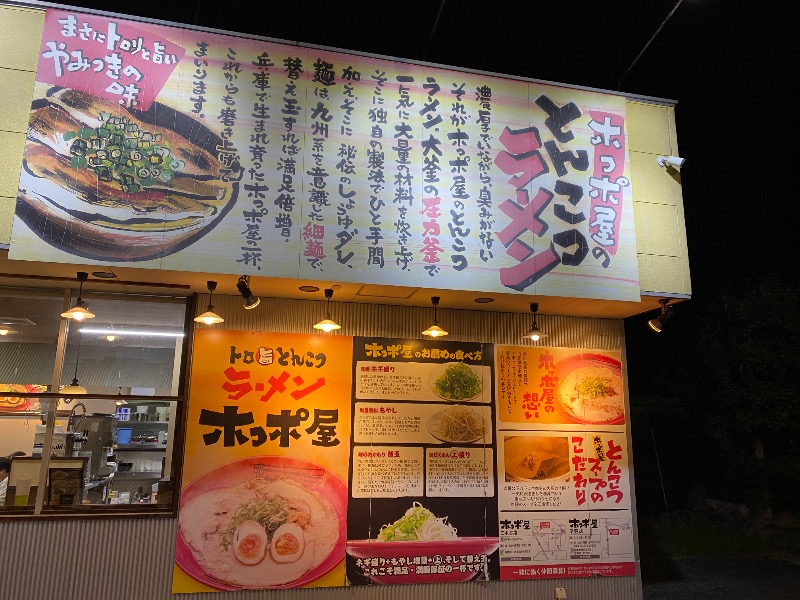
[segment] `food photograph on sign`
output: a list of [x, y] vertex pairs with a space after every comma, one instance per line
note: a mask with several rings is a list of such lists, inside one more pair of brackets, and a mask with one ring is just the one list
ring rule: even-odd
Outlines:
[[498, 420], [515, 427], [535, 427], [539, 425], [555, 425], [578, 429], [584, 426], [625, 427], [625, 395], [620, 352], [616, 351], [539, 347], [498, 346], [497, 392]]
[[340, 561], [345, 542], [346, 488], [345, 482], [318, 465], [297, 459], [264, 456], [225, 464], [189, 485], [183, 491], [179, 516], [179, 537], [175, 561], [185, 570], [211, 587], [221, 589], [298, 587], [326, 573]]
[[569, 440], [565, 437], [508, 437], [504, 437], [504, 465], [506, 481], [522, 481], [526, 482], [543, 481], [551, 482], [568, 480], [570, 476]]
[[557, 363], [556, 370], [561, 374], [556, 391], [557, 398], [556, 407], [566, 417], [578, 423], [597, 424], [615, 424], [624, 422], [624, 397], [620, 361], [600, 354], [584, 354], [576, 356], [571, 356]]
[[47, 391], [47, 385], [21, 384], [10, 384], [0, 383], [0, 412], [4, 411], [15, 412], [34, 412], [39, 410], [40, 404], [38, 399], [29, 397], [20, 397], [13, 394], [22, 393], [41, 393]]
[[383, 365], [380, 361], [358, 361], [356, 373], [356, 392], [357, 398], [396, 400], [447, 402], [453, 404], [482, 404], [491, 402], [491, 375], [488, 366], [462, 361], [432, 362], [424, 362], [417, 359]]
[[85, 261], [150, 268], [260, 275], [268, 259], [271, 276], [384, 284], [639, 301], [639, 290], [625, 100], [619, 96], [325, 50], [48, 8], [45, 18], [12, 233], [11, 258], [57, 262]]
[[482, 440], [489, 431], [489, 424], [485, 413], [472, 407], [461, 405], [454, 405], [438, 411], [428, 418], [425, 426], [432, 436], [445, 443], [473, 443]]
[[347, 541], [347, 552], [353, 559], [354, 568], [351, 583], [359, 583], [362, 576], [371, 582], [380, 584], [403, 583], [429, 583], [460, 582], [490, 578], [488, 557], [495, 553], [499, 546], [499, 539], [495, 536], [459, 534], [459, 529], [452, 523], [447, 515], [438, 516], [419, 502], [413, 502], [410, 507], [395, 520], [382, 525], [374, 539]]
[[172, 586], [174, 593], [343, 586], [348, 510], [348, 468], [352, 382], [352, 338], [212, 329], [197, 331], [195, 358], [191, 374], [193, 390], [188, 416]]
[[455, 402], [463, 402], [472, 400], [481, 394], [483, 387], [483, 375], [480, 368], [461, 362], [453, 362], [437, 365], [430, 369], [427, 378], [429, 389], [440, 398]]

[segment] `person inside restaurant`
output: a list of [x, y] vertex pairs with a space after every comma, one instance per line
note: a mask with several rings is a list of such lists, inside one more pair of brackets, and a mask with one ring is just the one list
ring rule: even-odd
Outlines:
[[8, 483], [8, 477], [10, 473], [11, 465], [11, 457], [2, 457], [0, 460], [0, 506], [4, 505]]

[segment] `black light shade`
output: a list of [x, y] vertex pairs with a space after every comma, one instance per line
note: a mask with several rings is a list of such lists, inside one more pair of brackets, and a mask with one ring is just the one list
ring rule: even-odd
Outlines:
[[661, 314], [657, 317], [648, 321], [648, 325], [650, 329], [657, 333], [660, 333], [665, 325], [672, 317], [674, 313], [672, 307], [668, 305], [669, 299], [660, 299], [659, 302], [661, 305]]
[[[80, 354], [82, 338], [82, 334], [80, 330], [78, 332], [78, 343], [74, 376], [72, 382], [68, 385], [61, 388], [59, 392], [66, 394], [77, 395], [88, 394], [87, 390], [79, 384], [78, 377], [78, 367], [80, 358]], [[70, 403], [72, 399], [65, 399], [64, 403]]]
[[236, 286], [243, 298], [244, 309], [252, 309], [256, 307], [260, 304], [260, 297], [254, 296], [249, 286], [249, 278], [243, 274], [237, 282]]

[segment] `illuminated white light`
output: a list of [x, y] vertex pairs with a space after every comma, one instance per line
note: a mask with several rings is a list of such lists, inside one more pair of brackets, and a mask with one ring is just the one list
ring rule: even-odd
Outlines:
[[211, 308], [214, 308], [209, 305], [209, 310], [206, 312], [194, 318], [194, 322], [199, 322], [208, 325], [216, 324], [224, 322], [224, 319], [212, 311]]
[[442, 337], [448, 335], [448, 332], [443, 329], [437, 325], [433, 325], [428, 328], [422, 332], [422, 335], [433, 337]]
[[60, 314], [62, 315], [60, 316], [80, 322], [86, 319], [94, 318], [96, 316], [88, 310], [85, 305], [81, 302], [71, 309]]
[[[328, 333], [334, 330], [338, 330], [342, 327], [336, 323], [328, 318], [313, 325], [313, 328], [324, 331], [324, 332]], [[331, 315], [325, 315], [329, 317]]]

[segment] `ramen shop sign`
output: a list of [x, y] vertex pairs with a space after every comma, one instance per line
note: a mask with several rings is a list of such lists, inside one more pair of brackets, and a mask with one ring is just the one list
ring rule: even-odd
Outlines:
[[85, 261], [146, 268], [259, 275], [285, 278], [638, 301], [639, 292], [625, 100], [619, 96], [298, 46], [60, 10], [47, 10], [19, 187], [10, 259], [64, 262]]

